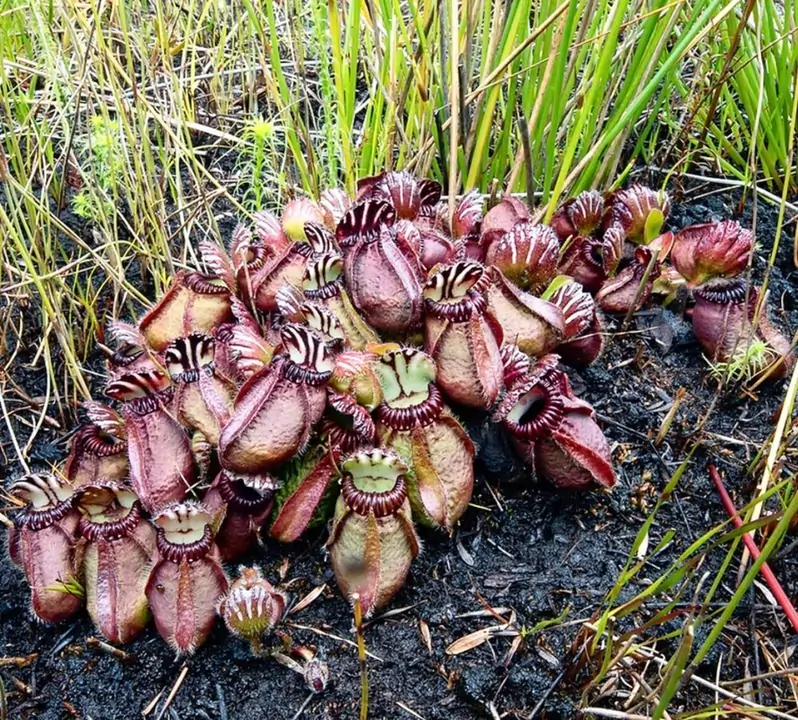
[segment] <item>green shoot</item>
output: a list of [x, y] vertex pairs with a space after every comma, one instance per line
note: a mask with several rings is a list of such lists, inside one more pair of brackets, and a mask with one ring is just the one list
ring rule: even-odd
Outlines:
[[711, 376], [724, 384], [737, 384], [750, 381], [770, 365], [776, 358], [775, 353], [766, 342], [758, 339], [753, 339], [744, 346], [738, 348], [731, 360], [727, 362], [715, 362], [705, 359], [709, 366]]

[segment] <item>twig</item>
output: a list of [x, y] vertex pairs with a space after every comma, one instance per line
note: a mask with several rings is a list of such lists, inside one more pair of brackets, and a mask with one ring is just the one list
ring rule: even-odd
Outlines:
[[[768, 586], [787, 617], [795, 632], [798, 632], [798, 613], [767, 563], [763, 563], [760, 571]], [[735, 528], [741, 528], [743, 523], [731, 499], [715, 466], [710, 464], [708, 469], [711, 478], [721, 498], [723, 504], [732, 521]], [[743, 533], [742, 539], [752, 557], [756, 559], [760, 556], [760, 552], [750, 533]]]
[[[754, 709], [763, 714], [784, 720], [794, 720], [794, 716], [766, 706], [752, 702], [742, 696], [732, 692], [695, 674], [690, 674], [689, 679], [690, 681], [706, 688], [714, 691], [718, 694], [738, 704], [743, 705], [747, 708]], [[654, 657], [651, 659], [661, 668], [665, 667], [668, 663], [665, 659]]]
[[[679, 173], [681, 177], [698, 180], [709, 183], [713, 183], [720, 186], [739, 188], [746, 188], [748, 184], [743, 181], [729, 178], [715, 177], [691, 173]], [[758, 188], [758, 193], [773, 203], [780, 205], [783, 200], [778, 196], [761, 188]], [[653, 166], [648, 166], [646, 170], [652, 171], [668, 175], [671, 171], [667, 169]], [[794, 212], [798, 212], [798, 205], [787, 202], [784, 206]]]
[[425, 720], [425, 718], [407, 705], [401, 701], [397, 701], [396, 705], [409, 714], [418, 720]]
[[757, 675], [747, 678], [722, 681], [719, 684], [724, 687], [730, 687], [741, 684], [747, 681], [755, 681], [773, 678], [776, 677], [783, 677], [794, 674], [798, 674], [798, 667], [785, 668], [785, 669], [768, 672]]
[[[290, 621], [285, 624], [290, 627], [315, 633], [327, 637], [331, 638], [357, 648], [357, 643], [347, 639], [311, 626], [303, 625]], [[383, 658], [369, 651], [365, 651], [367, 656], [379, 662], [384, 662]]]
[[326, 584], [322, 584], [311, 591], [302, 598], [289, 610], [288, 614], [291, 615], [298, 613], [309, 606], [311, 604], [323, 593], [326, 588]]
[[7, 426], [9, 432], [9, 436], [16, 452], [18, 460], [24, 471], [27, 473], [30, 469], [28, 464], [16, 437], [4, 400], [5, 390], [5, 383], [0, 394], [0, 410]]
[[296, 713], [292, 716], [292, 720], [298, 720], [307, 708], [315, 696], [312, 692], [304, 701]]
[[419, 602], [412, 605], [402, 607], [390, 610], [372, 618], [372, 619], [362, 625], [366, 628], [379, 621], [400, 615], [424, 603]]
[[34, 660], [38, 657], [38, 653], [34, 653], [23, 657], [0, 657], [0, 668], [7, 667], [24, 668], [30, 666]]
[[[758, 711], [760, 714], [784, 720], [795, 720], [794, 716], [749, 700], [744, 697], [705, 679], [693, 672], [685, 672], [686, 680], [713, 691], [719, 696], [723, 697], [747, 708]], [[648, 662], [654, 662], [661, 670], [669, 667], [669, 660], [655, 654], [649, 649], [639, 645], [638, 650]], [[624, 656], [626, 652], [622, 649], [620, 663], [627, 667], [633, 662], [631, 658]], [[620, 640], [618, 636], [611, 632], [610, 636], [613, 642]], [[583, 708], [581, 713], [596, 712], [588, 708]], [[612, 661], [609, 667], [614, 665], [616, 661]], [[607, 711], [600, 708], [598, 710]]]
[[519, 106], [518, 121], [519, 131], [521, 135], [522, 141], [524, 164], [526, 174], [527, 186], [527, 203], [530, 208], [534, 205], [534, 181], [532, 159], [532, 153], [528, 126], [526, 120], [523, 109]]
[[[761, 498], [769, 487], [781, 448], [782, 440], [785, 434], [788, 422], [792, 415], [794, 400], [798, 392], [798, 363], [793, 370], [782, 408], [769, 449], [764, 471], [756, 489], [757, 497]], [[753, 522], [759, 519], [763, 505], [762, 500], [758, 499], [747, 517], [747, 521]], [[748, 552], [744, 552], [741, 565], [745, 568], [748, 558]]]
[[178, 692], [187, 674], [189, 669], [185, 664], [182, 668], [180, 673], [166, 699], [163, 707], [156, 719], [160, 720], [165, 714]]
[[562, 670], [544, 692], [543, 694], [529, 716], [529, 720], [534, 720], [543, 709], [546, 702], [551, 695], [562, 680], [565, 674], [565, 670]]
[[592, 714], [600, 717], [611, 718], [619, 720], [650, 720], [650, 717], [645, 715], [631, 714], [624, 712], [615, 710], [591, 707], [587, 707], [580, 711], [584, 714]]
[[109, 644], [95, 637], [87, 637], [85, 642], [86, 642], [87, 647], [99, 650], [116, 658], [123, 662], [128, 663], [132, 661], [133, 657], [131, 654]]
[[653, 253], [648, 263], [635, 293], [634, 299], [627, 312], [620, 327], [620, 331], [624, 332], [627, 328], [638, 307], [652, 272], [657, 262], [657, 255]]
[[75, 625], [68, 628], [58, 639], [55, 645], [50, 652], [50, 657], [54, 657], [70, 644], [79, 631], [79, 627]]
[[220, 684], [218, 682], [215, 686], [219, 709], [219, 720], [228, 720], [228, 714], [225, 700], [223, 690]]
[[354, 593], [352, 596], [358, 651], [361, 680], [361, 695], [360, 720], [367, 720], [368, 714], [369, 690], [367, 667], [367, 660], [364, 635], [363, 634], [363, 616], [361, 600], [359, 593]]
[[460, 121], [460, 81], [458, 69], [459, 63], [459, 3], [455, 0], [449, 0], [450, 25], [449, 29], [450, 35], [449, 59], [450, 63], [450, 117], [449, 178], [449, 197], [448, 201], [450, 217], [454, 215], [456, 204], [456, 196], [458, 185], [458, 156]]
[[152, 712], [157, 705], [163, 695], [164, 691], [163, 688], [150, 702], [144, 709], [142, 712], [142, 716], [146, 717], [148, 715]]

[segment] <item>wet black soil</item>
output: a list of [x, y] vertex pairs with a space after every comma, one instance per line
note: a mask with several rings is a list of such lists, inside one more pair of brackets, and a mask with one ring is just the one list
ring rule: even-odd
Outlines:
[[[461, 720], [484, 717], [574, 719], [588, 673], [572, 674], [574, 640], [584, 620], [596, 614], [627, 560], [635, 537], [662, 489], [697, 438], [701, 441], [693, 460], [649, 533], [652, 549], [668, 530], [676, 530], [673, 541], [623, 592], [621, 600], [638, 593], [695, 539], [726, 517], [706, 473], [710, 459], [720, 467], [739, 507], [751, 496], [745, 469], [770, 434], [786, 387], [781, 382], [759, 390], [755, 396], [733, 391], [719, 394], [687, 324], [676, 315], [656, 310], [642, 313], [627, 331], [613, 338], [605, 355], [591, 368], [571, 375], [577, 393], [592, 403], [611, 442], [619, 483], [611, 494], [570, 495], [540, 484], [519, 468], [499, 438], [476, 417], [467, 421], [480, 447], [480, 477], [473, 504], [453, 538], [423, 532], [424, 548], [404, 589], [366, 631], [371, 717]], [[52, 720], [59, 718], [121, 719], [138, 717], [150, 705], [150, 718], [258, 720], [292, 718], [310, 695], [299, 675], [269, 659], [255, 658], [219, 625], [208, 643], [189, 659], [177, 659], [151, 628], [127, 649], [127, 662], [85, 643], [94, 633], [88, 618], [55, 628], [32, 621], [23, 577], [3, 558], [0, 562], [0, 657], [37, 656], [26, 668], [0, 663], [10, 717]], [[334, 680], [325, 692], [309, 700], [302, 718], [355, 718], [360, 704], [360, 677], [349, 606], [336, 590], [320, 534], [292, 548], [267, 543], [250, 557], [275, 582], [283, 569], [290, 594], [298, 599], [322, 584], [327, 588], [312, 605], [292, 616], [284, 631], [296, 642], [315, 647], [328, 664]], [[719, 651], [724, 653], [722, 677], [739, 677], [759, 656], [751, 643], [753, 622], [778, 652], [785, 647], [784, 620], [759, 591], [749, 596], [698, 673], [713, 678]], [[514, 611], [516, 628], [532, 629], [540, 622], [564, 616], [556, 626], [528, 636], [508, 662], [512, 637], [498, 637], [458, 655], [445, 653], [452, 641], [499, 621], [484, 610], [499, 607], [504, 618]], [[772, 279], [774, 318], [791, 336], [798, 327], [798, 276], [791, 266], [791, 238], [786, 235]], [[697, 186], [672, 212], [670, 227], [732, 216], [739, 196], [729, 193], [690, 200], [710, 189]], [[789, 557], [771, 564], [789, 595], [798, 597], [798, 559]], [[714, 694], [690, 686], [676, 697], [671, 708], [685, 711], [714, 703]], [[771, 247], [777, 214], [760, 203], [757, 221], [760, 244]], [[61, 440], [45, 428], [34, 456], [53, 461], [64, 449]], [[655, 448], [653, 441], [679, 389], [686, 394], [665, 441]], [[20, 369], [14, 379], [34, 397], [40, 394], [38, 374]], [[717, 570], [727, 549], [723, 547], [708, 553], [700, 572]], [[724, 603], [733, 591], [737, 561], [715, 600]], [[659, 596], [634, 617], [642, 623], [666, 597]], [[679, 639], [659, 641], [654, 648], [669, 658]], [[14, 457], [6, 428], [1, 428], [2, 456]], [[167, 710], [164, 703], [184, 667], [188, 669]], [[649, 637], [679, 628], [684, 618], [677, 616], [669, 626], [654, 629]], [[714, 624], [708, 621], [697, 625], [696, 648]], [[766, 265], [765, 251], [759, 250], [754, 266], [758, 276]], [[0, 476], [11, 479], [20, 468], [8, 462]], [[15, 428], [23, 440], [31, 430], [21, 424]], [[741, 220], [751, 223], [750, 202]]]

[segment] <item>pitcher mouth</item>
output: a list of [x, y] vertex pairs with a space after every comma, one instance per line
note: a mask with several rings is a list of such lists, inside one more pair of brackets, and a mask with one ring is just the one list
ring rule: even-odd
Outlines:
[[383, 392], [383, 401], [377, 408], [377, 418], [390, 428], [398, 430], [408, 430], [418, 425], [425, 426], [437, 419], [443, 408], [443, 399], [439, 390], [435, 384], [436, 368], [434, 361], [428, 354], [415, 348], [403, 347], [384, 354], [379, 362], [375, 363], [374, 369], [379, 379]]
[[426, 310], [435, 317], [455, 322], [465, 322], [475, 314], [483, 314], [487, 307], [487, 300], [484, 295], [490, 283], [490, 279], [484, 267], [479, 263], [471, 261], [460, 261], [444, 267], [430, 277], [425, 286], [423, 294]]
[[390, 452], [376, 449], [355, 454], [344, 461], [341, 466], [343, 475], [341, 490], [343, 500], [352, 511], [364, 516], [371, 514], [378, 518], [384, 517], [396, 513], [407, 499], [407, 491], [405, 475], [409, 470], [407, 465], [396, 455]]
[[157, 526], [156, 547], [163, 558], [171, 562], [178, 563], [184, 560], [191, 562], [206, 556], [213, 548], [213, 536], [210, 513], [197, 503], [183, 502], [168, 506], [155, 515], [153, 522]]
[[72, 488], [66, 483], [56, 476], [51, 474], [30, 474], [21, 478], [9, 488], [9, 493], [13, 496], [25, 501], [25, 507], [15, 514], [14, 522], [17, 527], [24, 527], [34, 531], [40, 531], [63, 519], [74, 508], [75, 498]]
[[434, 384], [430, 384], [427, 390], [428, 394], [427, 398], [415, 404], [404, 407], [393, 407], [384, 402], [379, 405], [376, 412], [378, 421], [394, 430], [409, 430], [416, 426], [424, 427], [435, 421], [441, 414], [443, 407], [443, 399], [439, 389]]
[[90, 540], [117, 540], [127, 536], [134, 530], [142, 519], [140, 503], [132, 492], [114, 483], [90, 485], [81, 488], [78, 494], [77, 505], [82, 514], [79, 524], [79, 534]]
[[107, 396], [124, 403], [125, 407], [133, 414], [140, 416], [149, 414], [170, 403], [174, 392], [170, 378], [157, 369], [148, 371], [127, 373], [108, 384], [105, 391]]
[[110, 363], [117, 368], [124, 368], [131, 365], [145, 354], [145, 350], [140, 346], [129, 342], [125, 342], [110, 356]]
[[292, 382], [316, 386], [324, 385], [332, 375], [334, 364], [330, 351], [322, 337], [306, 327], [294, 324], [286, 324], [280, 332], [284, 350], [280, 356], [282, 360], [281, 371], [284, 377]]
[[305, 289], [304, 292], [305, 297], [310, 300], [326, 300], [340, 295], [342, 290], [343, 284], [342, 279], [336, 279], [316, 289]]
[[350, 395], [338, 393], [328, 389], [328, 416], [322, 421], [322, 434], [326, 435], [332, 447], [337, 449], [346, 454], [354, 452], [362, 447], [374, 445], [376, 430], [374, 423], [368, 410], [362, 406]]
[[248, 476], [235, 475], [223, 470], [219, 490], [220, 494], [225, 502], [230, 506], [254, 515], [265, 510], [273, 500], [275, 489], [275, 481], [268, 476], [260, 476], [256, 475]]
[[471, 290], [467, 296], [457, 301], [449, 302], [435, 301], [429, 298], [424, 298], [425, 308], [429, 313], [437, 318], [448, 320], [456, 323], [465, 322], [474, 315], [480, 315], [484, 313], [487, 307], [487, 301], [484, 294]]
[[349, 208], [340, 221], [336, 229], [336, 239], [341, 248], [347, 250], [353, 247], [361, 240], [373, 241], [379, 237], [381, 229], [385, 226], [393, 226], [397, 218], [397, 212], [391, 204], [381, 199], [368, 199], [359, 202]]
[[343, 259], [340, 255], [333, 253], [328, 253], [307, 264], [302, 285], [305, 297], [310, 300], [324, 300], [340, 295], [343, 285]]
[[360, 490], [356, 487], [351, 476], [347, 476], [343, 479], [341, 492], [345, 502], [353, 511], [361, 515], [373, 514], [377, 518], [388, 516], [396, 513], [402, 505], [407, 496], [406, 486], [404, 476], [399, 476], [393, 489], [388, 491], [371, 493]]
[[190, 272], [185, 275], [184, 282], [186, 287], [200, 294], [209, 295], [226, 295], [230, 292], [223, 280], [212, 275], [206, 275], [199, 272]]
[[743, 278], [736, 278], [734, 279], [722, 279], [716, 280], [696, 288], [694, 292], [696, 296], [711, 303], [718, 304], [740, 304], [745, 302], [747, 288], [747, 284]]
[[210, 335], [198, 332], [194, 332], [184, 337], [178, 338], [170, 343], [165, 350], [164, 358], [171, 377], [174, 382], [191, 383], [198, 381], [202, 373], [212, 375], [215, 368], [215, 339]]
[[126, 452], [127, 444], [125, 440], [115, 437], [93, 424], [86, 424], [77, 440], [79, 450], [87, 453], [96, 457], [109, 457]]
[[563, 418], [564, 410], [563, 396], [555, 384], [544, 378], [536, 381], [525, 391], [519, 393], [517, 400], [504, 419], [504, 423], [510, 433], [517, 438], [532, 441], [545, 437], [558, 427]]
[[282, 360], [282, 373], [285, 378], [295, 383], [316, 386], [324, 385], [328, 381], [332, 375], [332, 370], [321, 371], [305, 367], [294, 362], [286, 355], [279, 356]]

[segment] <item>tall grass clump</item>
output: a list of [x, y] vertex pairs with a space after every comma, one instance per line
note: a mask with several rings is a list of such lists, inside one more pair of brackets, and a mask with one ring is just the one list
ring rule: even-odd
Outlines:
[[250, 0], [141, 3], [137, 1], [39, 4], [8, 0], [0, 17], [0, 121], [2, 128], [4, 282], [32, 296], [41, 310], [47, 353], [61, 347], [58, 363], [49, 363], [55, 395], [77, 399], [89, 391], [82, 372], [90, 337], [98, 336], [109, 312], [140, 315], [171, 275], [192, 257], [198, 238], [223, 235], [218, 219], [337, 183], [353, 191], [357, 178], [393, 167], [436, 175], [454, 193], [474, 187], [487, 191], [495, 185], [538, 192], [551, 210], [563, 193], [622, 178], [637, 152], [656, 132], [657, 111], [678, 81], [681, 60], [730, 14], [720, 0], [623, 2], [596, 0], [442, 3], [420, 0], [257, 3]]
[[793, 106], [798, 90], [798, 3], [763, 0], [742, 3], [719, 24], [708, 52], [694, 52], [690, 62], [691, 71], [679, 76], [674, 86], [679, 98], [679, 111], [672, 123], [679, 166], [683, 167], [710, 161], [709, 170], [747, 182], [754, 179], [778, 193], [786, 186], [788, 198], [798, 192], [798, 176], [795, 172]]

